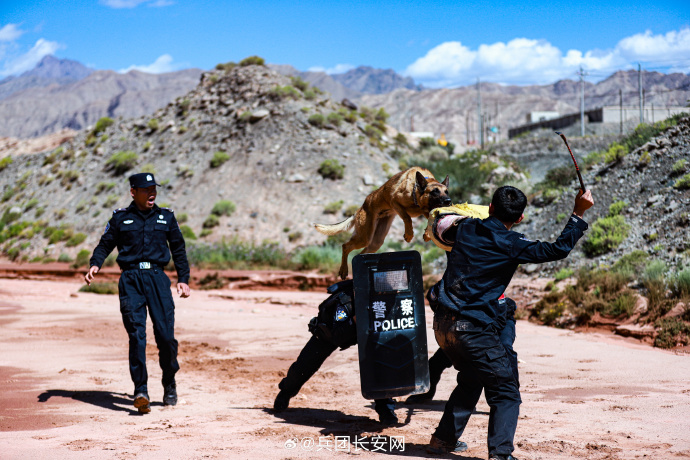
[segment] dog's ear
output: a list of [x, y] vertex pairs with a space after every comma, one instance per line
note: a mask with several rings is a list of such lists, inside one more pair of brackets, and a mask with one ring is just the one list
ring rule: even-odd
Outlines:
[[425, 177], [418, 171], [416, 173], [416, 182], [421, 192], [422, 191], [426, 188], [428, 182], [427, 181]]
[[442, 183], [442, 185], [443, 185], [447, 188], [449, 185], [449, 177], [448, 174]]

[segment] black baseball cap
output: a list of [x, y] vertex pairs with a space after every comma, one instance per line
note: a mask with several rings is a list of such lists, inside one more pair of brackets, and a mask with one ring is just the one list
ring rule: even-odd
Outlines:
[[129, 177], [130, 187], [133, 188], [145, 188], [149, 187], [153, 185], [160, 186], [160, 184], [156, 183], [153, 173], [138, 173], [132, 175]]

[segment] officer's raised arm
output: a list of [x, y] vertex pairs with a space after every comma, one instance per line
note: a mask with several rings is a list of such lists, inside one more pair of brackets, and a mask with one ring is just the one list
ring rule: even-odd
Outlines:
[[178, 294], [183, 298], [189, 297], [191, 292], [188, 284], [190, 276], [190, 270], [187, 257], [184, 238], [173, 213], [170, 218], [170, 229], [168, 233], [168, 240], [174, 264], [178, 275], [177, 290]]
[[88, 271], [85, 275], [85, 280], [88, 285], [90, 285], [96, 275], [107, 257], [116, 246], [116, 239], [117, 225], [115, 225], [115, 217], [112, 217], [106, 225], [105, 230], [96, 248], [95, 248], [89, 264], [90, 267]]

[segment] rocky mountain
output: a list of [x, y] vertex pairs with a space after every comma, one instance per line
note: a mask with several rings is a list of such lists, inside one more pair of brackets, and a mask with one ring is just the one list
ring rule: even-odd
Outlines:
[[[362, 94], [357, 102], [376, 108], [383, 107], [391, 115], [390, 124], [400, 131], [429, 131], [439, 135], [444, 132], [446, 137], [461, 147], [470, 142], [478, 143], [477, 127], [478, 123], [477, 85], [451, 89], [427, 89], [421, 92], [404, 89], [398, 89], [386, 94]], [[532, 111], [555, 111], [561, 114], [575, 113], [580, 110], [580, 83], [569, 80], [563, 80], [549, 85], [517, 86], [506, 86], [490, 83], [480, 83], [483, 112], [486, 126], [496, 126], [499, 130], [498, 139], [506, 140], [508, 129], [526, 123], [526, 116]], [[585, 83], [585, 109], [619, 104], [619, 89], [623, 94], [623, 104], [637, 106], [638, 102], [637, 71], [618, 71], [598, 84]], [[646, 106], [686, 106], [690, 97], [690, 75], [677, 73], [668, 75], [655, 72], [642, 72]], [[492, 142], [487, 135], [486, 143]]]
[[0, 100], [4, 99], [17, 92], [31, 88], [44, 87], [55, 85], [59, 86], [69, 84], [80, 80], [90, 75], [94, 70], [87, 67], [76, 61], [67, 59], [58, 59], [51, 55], [47, 55], [34, 68], [18, 76], [10, 76], [0, 81]]
[[[690, 117], [681, 118], [677, 126], [673, 126], [618, 161], [598, 164], [583, 175], [585, 185], [592, 190], [595, 206], [584, 216], [591, 228], [566, 261], [544, 265], [548, 272], [564, 266], [576, 267], [583, 265], [611, 265], [623, 255], [636, 250], [643, 250], [655, 258], [663, 260], [670, 266], [690, 263], [690, 240], [687, 235], [690, 224], [690, 123]], [[516, 230], [534, 239], [553, 241], [559, 234], [572, 210], [575, 191], [579, 186], [573, 170], [573, 182], [553, 202], [543, 207], [537, 206], [538, 199], [526, 210], [527, 222], [518, 226]], [[620, 214], [629, 227], [628, 235], [619, 246], [612, 250], [590, 258], [584, 254], [584, 244], [593, 234], [592, 227], [598, 218], [610, 215], [610, 206], [617, 202], [624, 202]], [[679, 185], [682, 177], [686, 178], [686, 186]], [[527, 270], [537, 269], [536, 265]]]
[[391, 69], [377, 69], [367, 66], [360, 66], [344, 73], [331, 75], [332, 78], [346, 87], [364, 94], [385, 94], [400, 88], [408, 89], [418, 91], [422, 89], [422, 85], [416, 85], [414, 81], [411, 77], [402, 77]]
[[55, 132], [65, 128], [80, 130], [92, 125], [101, 117], [133, 117], [149, 113], [163, 106], [175, 98], [186, 93], [196, 85], [202, 71], [198, 69], [189, 69], [181, 71], [161, 74], [150, 74], [134, 71], [122, 74], [112, 71], [96, 71], [81, 79], [63, 85], [36, 86], [17, 91], [0, 101], [0, 136], [23, 138], [34, 137]]
[[[325, 238], [311, 227], [312, 222], [334, 223], [343, 220], [345, 208], [352, 205], [359, 206], [370, 191], [397, 170], [397, 163], [389, 154], [388, 141], [396, 136], [396, 131], [386, 128], [380, 138], [373, 138], [367, 121], [311, 88], [294, 89], [291, 79], [263, 66], [252, 65], [203, 73], [197, 88], [147, 116], [99, 123], [94, 129], [82, 131], [69, 142], [54, 151], [13, 157], [11, 161], [0, 163], [0, 214], [5, 222], [17, 219], [30, 225], [21, 235], [5, 242], [3, 248], [6, 253], [13, 248], [26, 258], [53, 256], [95, 246], [113, 209], [130, 203], [127, 175], [134, 172], [151, 171], [162, 185], [157, 202], [173, 207], [178, 215], [188, 214], [187, 226], [205, 241], [237, 238], [259, 244], [266, 239], [288, 249], [305, 244], [322, 242]], [[67, 242], [50, 242], [41, 231], [42, 227], [63, 225], [89, 236], [76, 247], [66, 247]], [[206, 223], [215, 204], [222, 200], [233, 201], [235, 210], [231, 217], [220, 217], [217, 227]], [[337, 176], [341, 165], [342, 179], [323, 178]], [[326, 159], [333, 171], [324, 171]]]

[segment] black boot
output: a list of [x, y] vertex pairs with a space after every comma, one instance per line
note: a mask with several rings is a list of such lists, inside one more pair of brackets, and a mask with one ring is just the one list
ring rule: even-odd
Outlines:
[[273, 405], [274, 411], [278, 412], [283, 411], [288, 408], [289, 404], [291, 398], [283, 391], [281, 390], [276, 397]]
[[164, 391], [164, 396], [163, 401], [165, 406], [176, 406], [178, 399], [176, 389], [176, 384], [177, 383], [173, 382], [165, 386]]

